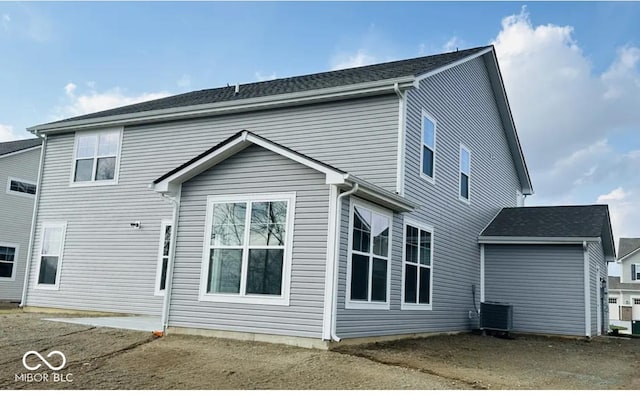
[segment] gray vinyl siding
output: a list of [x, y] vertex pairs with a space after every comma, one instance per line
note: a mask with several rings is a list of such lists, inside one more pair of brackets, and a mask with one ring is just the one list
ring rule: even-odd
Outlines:
[[581, 245], [487, 245], [485, 249], [485, 300], [513, 304], [513, 332], [521, 332], [585, 336], [584, 282], [584, 253]]
[[[608, 274], [606, 261], [601, 243], [589, 243], [588, 247], [590, 274], [590, 286], [591, 308], [591, 332], [593, 336], [597, 334], [599, 322], [598, 321], [597, 308], [600, 297], [600, 277], [606, 278]], [[603, 315], [609, 303], [605, 303], [605, 306], [602, 306]], [[598, 277], [598, 269], [600, 269]], [[607, 298], [605, 294], [605, 301]]]
[[[420, 204], [415, 212], [394, 215], [392, 246], [390, 310], [347, 310], [344, 303], [346, 284], [348, 221], [348, 208], [346, 201], [342, 214], [342, 236], [337, 326], [338, 335], [346, 338], [351, 337], [470, 330], [475, 323], [469, 319], [469, 311], [475, 310], [471, 286], [476, 285], [476, 302], [479, 303], [479, 248], [476, 237], [501, 208], [516, 206], [516, 191], [520, 186], [483, 59], [475, 59], [420, 81], [420, 88], [410, 90], [407, 94], [405, 166], [404, 190], [405, 197]], [[433, 311], [401, 310], [403, 216], [434, 227], [433, 298]], [[423, 108], [437, 121], [436, 146], [435, 185], [420, 177], [421, 117]], [[459, 151], [461, 142], [471, 150], [471, 205], [459, 200]]]
[[[190, 120], [126, 127], [123, 132], [118, 185], [107, 186], [69, 187], [74, 160], [74, 133], [49, 136], [44, 165], [41, 202], [38, 213], [29, 290], [26, 301], [29, 306], [36, 306], [132, 313], [161, 314], [162, 297], [154, 295], [161, 221], [172, 217], [172, 206], [147, 187], [153, 180], [243, 129], [248, 129], [268, 139], [389, 188], [395, 189], [395, 173], [398, 103], [396, 95], [370, 98]], [[36, 289], [38, 255], [43, 221], [68, 221], [59, 290]], [[134, 221], [141, 221], [142, 229], [134, 230], [128, 225]]]
[[[257, 146], [250, 147], [183, 184], [177, 238], [174, 277], [169, 326], [187, 327], [320, 338], [322, 330], [327, 238], [329, 190], [323, 174]], [[207, 195], [244, 195], [252, 193], [281, 193], [296, 192], [292, 260], [290, 306], [282, 306], [198, 301], [206, 215]]]
[[9, 177], [17, 178], [35, 183], [37, 183], [40, 155], [41, 150], [37, 148], [6, 156], [0, 158], [0, 247], [4, 242], [18, 245], [17, 255], [14, 265], [14, 279], [0, 279], [0, 300], [17, 301], [21, 300], [26, 262], [35, 197], [34, 195], [26, 195], [21, 196], [7, 193], [7, 185]]

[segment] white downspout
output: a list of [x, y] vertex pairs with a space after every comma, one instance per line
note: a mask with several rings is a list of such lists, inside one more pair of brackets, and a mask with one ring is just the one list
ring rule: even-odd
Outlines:
[[47, 142], [47, 137], [45, 133], [41, 135], [38, 131], [34, 131], [35, 135], [43, 139], [41, 147], [41, 151], [36, 190], [36, 195], [34, 200], [34, 204], [32, 216], [32, 221], [25, 268], [25, 272], [20, 307], [24, 307], [26, 304], [26, 299], [29, 282], [32, 253], [34, 242], [38, 209], [41, 192], [41, 184], [44, 165], [44, 159]]
[[584, 269], [583, 267], [584, 275], [584, 294], [585, 316], [585, 334], [587, 338], [591, 337], [591, 310], [590, 279], [590, 267], [588, 245], [587, 241], [583, 241], [583, 247]]
[[342, 339], [337, 334], [337, 303], [338, 297], [337, 292], [338, 286], [339, 264], [340, 238], [341, 224], [342, 198], [346, 196], [351, 195], [357, 192], [359, 188], [359, 183], [354, 183], [351, 189], [338, 195], [337, 199], [336, 216], [334, 235], [334, 255], [332, 265], [333, 263], [332, 308], [332, 313], [331, 340], [338, 342]]
[[164, 193], [161, 194], [162, 198], [170, 202], [173, 206], [172, 225], [170, 239], [170, 247], [168, 264], [166, 276], [165, 292], [163, 300], [162, 316], [161, 318], [163, 334], [165, 333], [168, 326], [169, 312], [171, 297], [173, 275], [178, 227], [178, 219], [180, 206], [181, 188], [175, 198], [168, 196]]
[[399, 83], [394, 83], [394, 90], [399, 99], [398, 118], [398, 130], [397, 141], [398, 145], [396, 163], [396, 191], [400, 196], [404, 196], [404, 168], [405, 146], [405, 138], [404, 134], [405, 129], [406, 109], [406, 102], [405, 97], [399, 88]]

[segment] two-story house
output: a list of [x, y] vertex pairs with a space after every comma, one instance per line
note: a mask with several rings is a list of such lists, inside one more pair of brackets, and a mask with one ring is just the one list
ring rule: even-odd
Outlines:
[[609, 277], [609, 312], [610, 318], [613, 324], [627, 328], [627, 329], [620, 332], [627, 333], [640, 334], [640, 238], [619, 238], [619, 256], [618, 260], [621, 275], [618, 277]]
[[25, 270], [32, 223], [34, 202], [37, 191], [37, 181], [41, 150], [41, 138], [1, 142], [0, 145], [0, 301], [20, 302], [23, 291]]
[[[511, 242], [497, 236], [479, 243], [479, 234], [504, 207], [515, 207], [533, 190], [512, 118], [493, 46], [355, 68], [193, 92], [32, 127], [31, 131], [46, 140], [43, 168], [25, 306], [152, 315], [167, 332], [205, 333], [324, 347], [332, 341], [469, 330], [484, 293], [484, 244]], [[583, 313], [596, 303], [588, 304], [589, 277], [576, 294]], [[591, 336], [597, 330], [585, 329], [585, 315], [580, 327], [557, 330], [562, 333]], [[583, 238], [562, 239], [579, 251], [581, 274]], [[598, 243], [603, 239], [587, 234], [589, 242]]]

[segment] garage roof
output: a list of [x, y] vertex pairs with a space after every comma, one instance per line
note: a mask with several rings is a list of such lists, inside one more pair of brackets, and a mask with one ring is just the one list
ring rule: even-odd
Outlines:
[[562, 240], [579, 242], [583, 240], [601, 238], [605, 255], [609, 258], [615, 257], [615, 251], [609, 215], [608, 205], [577, 205], [575, 206], [548, 206], [503, 208], [485, 229], [481, 233], [480, 237], [481, 241], [505, 238], [515, 240], [535, 240], [541, 243]]

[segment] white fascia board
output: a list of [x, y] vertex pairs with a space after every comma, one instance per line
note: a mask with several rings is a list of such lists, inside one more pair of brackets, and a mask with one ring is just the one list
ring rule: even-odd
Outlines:
[[478, 236], [478, 244], [581, 244], [584, 242], [599, 242], [601, 238], [597, 237], [525, 237], [503, 236]]
[[326, 184], [344, 184], [347, 174], [327, 166], [291, 151], [245, 131], [241, 135], [202, 158], [154, 185], [153, 187], [156, 192], [172, 194], [180, 184], [203, 172], [246, 148], [250, 145], [254, 144], [320, 172], [326, 175]]
[[20, 154], [36, 150], [42, 148], [42, 144], [38, 146], [32, 147], [16, 151], [11, 152], [3, 155], [0, 155], [0, 158], [4, 158], [19, 154]]
[[453, 62], [439, 68], [426, 73], [420, 75], [416, 77], [414, 84], [415, 87], [418, 87], [419, 82], [434, 75], [438, 74], [451, 68], [455, 67], [468, 61], [472, 60], [492, 51], [493, 51], [493, 47], [489, 47], [485, 49]]
[[66, 121], [37, 125], [26, 129], [33, 133], [58, 133], [114, 125], [128, 125], [217, 115], [228, 113], [251, 111], [277, 107], [281, 107], [326, 101], [394, 93], [395, 83], [401, 89], [407, 89], [413, 86], [414, 76], [407, 76], [392, 79], [320, 89], [299, 92], [204, 104], [125, 114], [73, 121]]
[[415, 210], [418, 206], [416, 204], [409, 200], [396, 194], [386, 190], [376, 185], [349, 174], [345, 179], [351, 185], [358, 183], [359, 188], [355, 195], [383, 206], [397, 212], [407, 212]]

